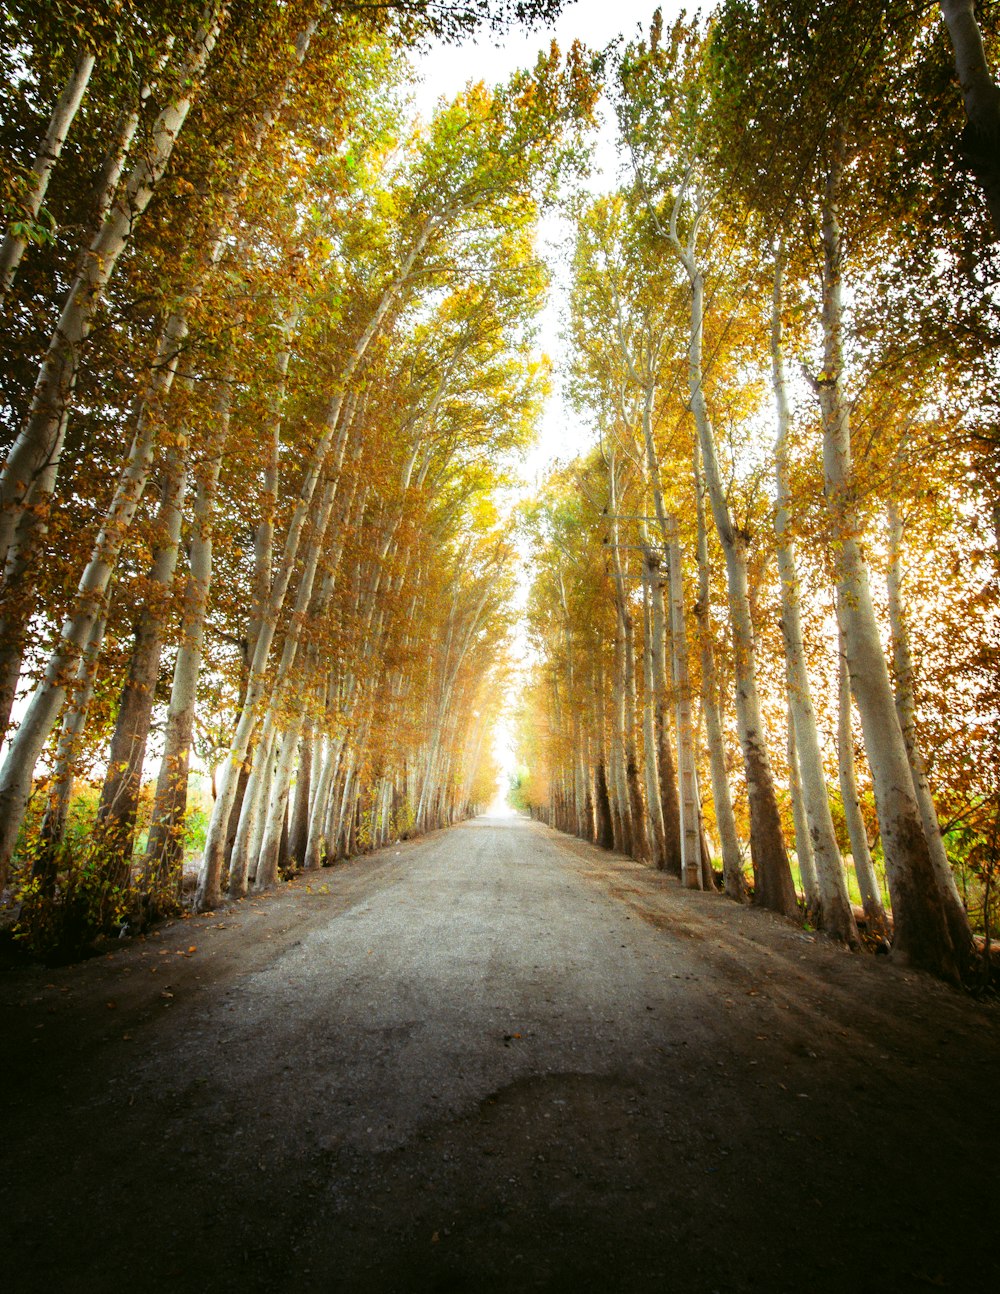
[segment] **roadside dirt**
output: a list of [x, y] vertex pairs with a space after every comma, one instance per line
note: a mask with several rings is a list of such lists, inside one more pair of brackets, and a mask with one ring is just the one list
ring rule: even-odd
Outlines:
[[704, 894], [523, 820], [479, 821], [313, 875], [210, 916], [186, 919], [77, 967], [16, 969], [0, 975], [3, 1284], [10, 1291], [95, 1291], [125, 1283], [144, 1291], [689, 1291], [998, 1290], [998, 1010], [885, 960], [850, 954], [777, 918]]

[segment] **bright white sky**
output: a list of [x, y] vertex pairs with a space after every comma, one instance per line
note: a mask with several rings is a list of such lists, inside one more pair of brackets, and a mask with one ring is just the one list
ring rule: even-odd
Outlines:
[[[416, 109], [423, 116], [429, 116], [439, 98], [452, 99], [469, 81], [502, 82], [516, 69], [534, 65], [539, 51], [548, 48], [553, 38], [565, 52], [576, 39], [592, 50], [604, 49], [619, 33], [629, 39], [648, 29], [657, 5], [653, 0], [570, 0], [557, 22], [529, 32], [522, 29], [510, 31], [499, 44], [487, 34], [457, 46], [438, 46], [417, 60], [417, 69], [424, 79], [413, 95]], [[565, 265], [573, 233], [567, 221], [553, 215], [542, 223], [539, 249], [554, 273], [550, 302], [540, 321], [540, 346], [554, 362], [553, 392], [542, 418], [538, 443], [527, 459], [524, 471], [527, 485], [539, 485], [557, 460], [570, 460], [590, 444], [591, 434], [564, 402], [560, 360], [565, 352], [559, 334], [567, 309], [568, 271]], [[613, 114], [605, 104], [601, 113], [602, 125], [594, 154], [595, 173], [590, 184], [596, 193], [615, 186], [619, 164]], [[516, 766], [509, 720], [504, 715], [495, 732], [495, 753], [502, 770], [497, 797], [489, 812], [494, 815], [503, 811], [508, 778]], [[523, 607], [530, 579], [530, 558], [526, 553], [518, 603]], [[661, 6], [665, 22], [671, 22], [683, 6], [676, 0], [667, 0]], [[527, 645], [521, 634], [515, 650], [525, 662]], [[512, 694], [519, 690], [515, 681]]]
[[[439, 98], [450, 99], [470, 81], [503, 82], [517, 68], [533, 66], [540, 50], [547, 49], [554, 38], [564, 52], [576, 39], [592, 50], [604, 49], [619, 33], [629, 39], [648, 30], [657, 5], [654, 0], [569, 0], [557, 22], [531, 31], [521, 28], [510, 30], [498, 45], [489, 33], [455, 46], [437, 46], [417, 60], [417, 70], [425, 79], [414, 95], [415, 106], [422, 116], [429, 116]], [[553, 272], [553, 292], [541, 321], [540, 346], [554, 360], [554, 391], [543, 416], [538, 445], [529, 455], [524, 469], [528, 483], [538, 484], [556, 459], [569, 460], [588, 445], [591, 436], [563, 403], [560, 359], [564, 351], [558, 334], [566, 311], [567, 274], [560, 269], [569, 249], [572, 233], [569, 223], [554, 215], [543, 222], [539, 249]], [[600, 134], [594, 154], [595, 172], [591, 184], [596, 192], [615, 186], [617, 167], [616, 129], [610, 109], [604, 104]], [[661, 5], [665, 22], [670, 22], [683, 7], [677, 0], [667, 0]]]

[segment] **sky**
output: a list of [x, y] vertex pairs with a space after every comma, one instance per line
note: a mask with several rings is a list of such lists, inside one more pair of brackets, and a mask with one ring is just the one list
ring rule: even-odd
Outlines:
[[[412, 95], [419, 114], [429, 116], [439, 98], [450, 99], [470, 81], [501, 82], [518, 68], [534, 65], [539, 51], [548, 48], [554, 38], [563, 51], [576, 39], [592, 50], [604, 49], [618, 34], [630, 39], [647, 32], [656, 6], [655, 0], [570, 0], [557, 22], [529, 31], [521, 28], [498, 40], [487, 34], [454, 46], [436, 46], [420, 57], [416, 66], [424, 81]], [[539, 234], [539, 252], [548, 263], [553, 277], [550, 299], [540, 321], [540, 348], [554, 361], [553, 389], [541, 419], [537, 445], [527, 456], [523, 471], [526, 488], [537, 488], [557, 462], [569, 460], [587, 448], [593, 439], [564, 398], [561, 360], [566, 352], [560, 338], [560, 321], [566, 317], [569, 273], [565, 262], [572, 236], [570, 223], [556, 214], [544, 218]], [[600, 111], [601, 124], [593, 155], [594, 171], [589, 184], [595, 193], [614, 188], [620, 171], [613, 114], [605, 102]], [[509, 710], [515, 702], [519, 682], [515, 679], [505, 713], [495, 729], [494, 753], [501, 768], [501, 781], [490, 814], [502, 813], [508, 778], [516, 766]], [[524, 553], [517, 602], [522, 609], [526, 603], [530, 574], [530, 557]], [[661, 4], [665, 22], [670, 22], [683, 7], [675, 0]], [[517, 635], [514, 649], [524, 668], [528, 654], [523, 631]]]
[[[488, 33], [454, 46], [437, 45], [419, 58], [415, 67], [424, 80], [414, 93], [414, 104], [423, 117], [430, 115], [439, 97], [450, 99], [470, 81], [502, 82], [516, 69], [533, 65], [539, 52], [548, 48], [553, 38], [565, 52], [576, 39], [592, 50], [602, 49], [620, 34], [629, 39], [647, 31], [657, 6], [654, 0], [569, 0], [557, 22], [530, 30], [517, 28], [498, 39]], [[554, 361], [553, 391], [542, 417], [538, 445], [527, 456], [524, 471], [527, 484], [538, 485], [556, 460], [569, 460], [591, 443], [589, 432], [566, 405], [562, 394], [560, 323], [567, 311], [568, 273], [563, 266], [573, 232], [568, 222], [555, 214], [543, 219], [538, 246], [553, 275], [553, 286], [548, 305], [540, 321], [540, 347]], [[613, 115], [607, 104], [601, 103], [601, 129], [594, 150], [595, 173], [589, 184], [596, 193], [615, 187], [618, 163]], [[662, 3], [665, 23], [671, 21], [683, 7], [675, 0]]]

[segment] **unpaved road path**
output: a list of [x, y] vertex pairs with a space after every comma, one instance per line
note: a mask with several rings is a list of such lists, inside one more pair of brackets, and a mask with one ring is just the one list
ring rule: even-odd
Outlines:
[[692, 1292], [998, 1290], [998, 1012], [920, 975], [833, 947], [768, 914], [742, 909], [522, 820], [479, 821], [299, 880], [268, 897], [184, 921], [78, 967], [6, 971], [0, 983], [4, 1053], [0, 1271], [6, 1291], [418, 1291], [563, 1290]]

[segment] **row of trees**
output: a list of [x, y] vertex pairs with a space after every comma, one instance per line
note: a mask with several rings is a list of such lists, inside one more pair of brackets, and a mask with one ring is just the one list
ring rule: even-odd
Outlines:
[[[493, 92], [478, 85], [412, 128], [399, 101], [404, 49], [422, 34], [463, 30], [486, 6], [283, 3], [86, 7], [45, 5], [37, 15], [8, 11], [4, 129], [8, 223], [2, 254], [5, 462], [1, 479], [0, 704], [7, 745], [0, 775], [0, 881], [27, 937], [76, 945], [128, 915], [144, 921], [178, 906], [192, 747], [200, 740], [218, 769], [195, 901], [202, 909], [274, 882], [282, 863], [310, 868], [396, 834], [446, 824], [490, 798], [496, 780], [489, 740], [509, 628], [510, 543], [492, 498], [529, 436], [547, 378], [531, 347], [547, 275], [532, 251], [533, 226], [594, 98], [580, 55], [552, 52]], [[66, 836], [75, 778], [89, 769], [103, 775], [96, 813], [83, 841]], [[136, 853], [143, 777], [159, 729], [161, 752], [148, 830]]]
[[[687, 885], [713, 887], [717, 851], [728, 895], [744, 898], [743, 842], [751, 853], [754, 901], [793, 916], [799, 903], [786, 844], [792, 829], [806, 910], [814, 924], [851, 945], [860, 937], [843, 859], [850, 852], [869, 933], [907, 960], [953, 979], [969, 973], [974, 951], [969, 916], [951, 863], [962, 861], [986, 935], [998, 860], [998, 568], [994, 269], [981, 165], [971, 177], [955, 165], [951, 143], [963, 131], [952, 49], [938, 15], [901, 6], [725, 1], [708, 24], [682, 22], [608, 55], [608, 77], [631, 164], [629, 184], [578, 211], [571, 330], [575, 405], [598, 434], [598, 448], [553, 478], [526, 519], [540, 563], [529, 612], [540, 661], [522, 724], [526, 800], [558, 826], [677, 872]], [[892, 903], [888, 917], [871, 855], [875, 835]]]

